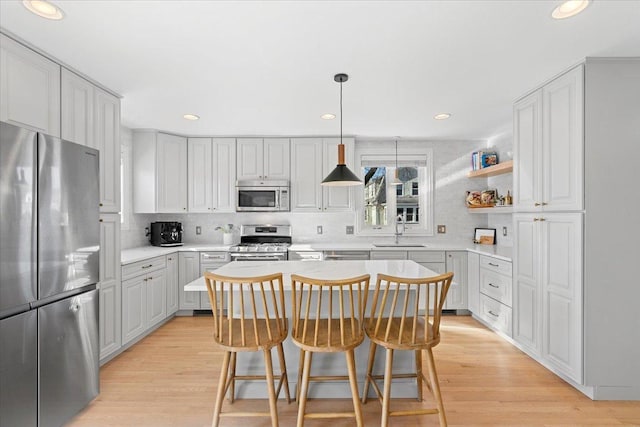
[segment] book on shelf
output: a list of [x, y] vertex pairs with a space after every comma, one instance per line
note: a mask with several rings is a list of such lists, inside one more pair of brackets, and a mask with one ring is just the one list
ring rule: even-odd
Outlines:
[[472, 153], [471, 163], [472, 167], [472, 170], [477, 170], [496, 165], [498, 164], [498, 156], [496, 152], [491, 152], [477, 151]]

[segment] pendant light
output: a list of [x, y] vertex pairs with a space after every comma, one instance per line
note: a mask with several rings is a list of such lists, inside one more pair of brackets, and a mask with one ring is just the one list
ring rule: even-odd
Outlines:
[[390, 181], [390, 185], [403, 185], [403, 182], [399, 179], [398, 174], [399, 176], [398, 163], [398, 141], [396, 137], [395, 144], [395, 167], [394, 178]]
[[338, 146], [338, 163], [335, 169], [322, 181], [321, 185], [326, 186], [353, 186], [362, 184], [362, 182], [353, 172], [349, 170], [345, 163], [345, 147], [342, 140], [342, 120], [343, 116], [342, 109], [342, 84], [348, 80], [348, 75], [343, 73], [334, 75], [334, 80], [340, 84], [340, 143]]

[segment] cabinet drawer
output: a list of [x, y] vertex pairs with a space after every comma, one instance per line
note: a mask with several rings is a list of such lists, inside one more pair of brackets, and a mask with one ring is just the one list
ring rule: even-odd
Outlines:
[[206, 262], [230, 262], [230, 256], [228, 252], [200, 252], [200, 259], [201, 263]]
[[314, 251], [288, 251], [288, 260], [295, 261], [322, 261], [322, 252]]
[[512, 337], [512, 310], [505, 305], [481, 293], [480, 298], [480, 315], [482, 319], [494, 328]]
[[371, 251], [370, 256], [370, 260], [407, 260], [407, 251]]
[[160, 269], [166, 268], [166, 256], [160, 256], [153, 258], [129, 264], [122, 266], [122, 279], [123, 281], [136, 276]]
[[512, 277], [512, 262], [502, 260], [495, 258], [482, 255], [480, 258], [480, 267], [483, 268], [501, 273]]
[[408, 251], [408, 259], [420, 263], [445, 263], [445, 251]]
[[500, 274], [482, 267], [480, 270], [480, 292], [495, 299], [512, 308], [512, 280], [511, 276]]

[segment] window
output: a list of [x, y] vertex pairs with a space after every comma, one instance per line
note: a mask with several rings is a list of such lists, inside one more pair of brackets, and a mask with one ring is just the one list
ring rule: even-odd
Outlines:
[[[431, 150], [417, 145], [405, 151], [396, 159], [391, 144], [386, 148], [378, 146], [363, 147], [357, 154], [364, 185], [362, 200], [357, 200], [358, 206], [357, 216], [358, 233], [365, 235], [392, 235], [397, 221], [405, 222], [405, 235], [433, 235], [433, 208], [432, 167]], [[389, 183], [397, 176], [403, 185], [394, 185]]]

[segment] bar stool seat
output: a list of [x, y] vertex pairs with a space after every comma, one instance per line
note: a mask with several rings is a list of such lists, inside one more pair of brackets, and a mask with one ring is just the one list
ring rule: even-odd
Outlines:
[[[297, 427], [302, 427], [306, 418], [324, 418], [355, 417], [357, 426], [363, 426], [363, 418], [357, 383], [354, 350], [365, 339], [362, 327], [370, 276], [366, 275], [342, 280], [328, 280], [309, 278], [293, 274], [291, 278], [292, 286], [293, 316], [292, 337], [294, 344], [300, 348], [300, 366], [298, 380], [298, 408]], [[310, 381], [332, 381], [349, 379], [354, 408], [354, 412], [330, 412], [314, 413], [306, 412], [308, 387]], [[318, 376], [311, 376], [312, 354], [316, 352], [327, 353], [345, 352], [348, 375]]]
[[[266, 416], [271, 418], [272, 427], [278, 427], [279, 423], [276, 403], [283, 384], [287, 401], [291, 402], [284, 353], [282, 343], [288, 335], [288, 326], [285, 309], [282, 273], [256, 277], [228, 277], [206, 272], [204, 276], [212, 308], [214, 328], [214, 341], [217, 347], [225, 351], [216, 397], [212, 426], [218, 427], [221, 417], [229, 416], [240, 417]], [[234, 402], [235, 386], [236, 380], [266, 380], [269, 398], [269, 412], [222, 412], [222, 406], [225, 394], [230, 391], [230, 402]], [[236, 375], [236, 353], [241, 352], [254, 352], [263, 351], [266, 375]], [[277, 348], [281, 373], [277, 388], [275, 387], [271, 352], [273, 346]]]
[[[432, 349], [440, 342], [440, 322], [444, 303], [453, 277], [453, 272], [437, 276], [420, 279], [411, 279], [379, 274], [375, 285], [370, 314], [365, 323], [365, 332], [371, 341], [367, 366], [367, 373], [363, 393], [363, 403], [366, 403], [370, 384], [372, 385], [382, 405], [381, 426], [386, 427], [390, 416], [400, 416], [438, 414], [441, 427], [447, 425]], [[418, 391], [418, 400], [422, 401], [422, 384], [425, 383], [434, 396], [436, 407], [403, 411], [390, 411], [391, 383], [394, 378], [416, 378]], [[415, 352], [416, 371], [409, 373], [394, 373], [392, 368], [394, 351], [407, 350]], [[383, 375], [373, 375], [373, 369], [377, 345], [386, 349], [385, 371]], [[430, 380], [426, 379], [422, 371], [422, 359], [423, 351], [426, 355]], [[381, 391], [376, 380], [385, 380]], [[421, 295], [424, 296], [425, 306], [419, 305]]]

